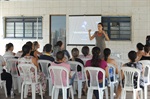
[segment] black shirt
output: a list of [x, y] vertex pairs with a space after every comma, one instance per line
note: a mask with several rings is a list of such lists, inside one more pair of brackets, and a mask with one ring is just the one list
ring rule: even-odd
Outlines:
[[140, 60], [150, 60], [150, 56], [142, 56]]
[[48, 61], [54, 62], [54, 58], [50, 56], [46, 55], [40, 55], [39, 59], [46, 60], [50, 60]]
[[[75, 58], [75, 62], [76, 61], [82, 64], [83, 64], [84, 67], [84, 62], [79, 58]], [[77, 68], [77, 71], [81, 71], [81, 67], [79, 65]], [[72, 59], [69, 60], [72, 61]]]

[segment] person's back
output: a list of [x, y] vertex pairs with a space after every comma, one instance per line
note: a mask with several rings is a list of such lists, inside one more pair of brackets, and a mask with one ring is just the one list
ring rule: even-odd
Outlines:
[[142, 43], [138, 43], [136, 47], [137, 47], [137, 59], [135, 60], [139, 61], [144, 54], [143, 47], [144, 49], [144, 45]]
[[150, 46], [149, 45], [145, 45], [144, 47], [144, 51], [145, 53], [141, 58], [140, 60], [150, 60]]
[[51, 55], [51, 51], [52, 45], [51, 44], [47, 44], [45, 46], [44, 45], [45, 51], [43, 55], [40, 55], [39, 59], [46, 60], [48, 60], [52, 62], [54, 61], [54, 59]]

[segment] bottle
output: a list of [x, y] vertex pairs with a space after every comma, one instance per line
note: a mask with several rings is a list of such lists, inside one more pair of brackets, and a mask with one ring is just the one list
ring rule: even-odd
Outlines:
[[14, 93], [12, 88], [11, 91], [11, 98], [14, 98]]
[[111, 81], [113, 81], [113, 68], [111, 68], [113, 67], [109, 68], [109, 76]]

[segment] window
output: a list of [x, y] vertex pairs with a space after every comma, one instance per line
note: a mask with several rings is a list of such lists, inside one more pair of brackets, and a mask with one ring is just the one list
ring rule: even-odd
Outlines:
[[42, 37], [42, 17], [11, 17], [13, 18], [9, 17], [6, 17], [5, 20], [5, 38], [37, 38], [37, 36], [40, 40]]
[[50, 33], [51, 37], [51, 43], [53, 47], [55, 45], [57, 41], [62, 41], [64, 44], [65, 47], [66, 43], [66, 16], [64, 15], [51, 15], [50, 18], [50, 27], [51, 35]]
[[102, 18], [102, 22], [104, 26], [104, 29], [108, 34], [111, 40], [131, 40], [131, 18], [129, 17], [107, 17], [103, 16]]

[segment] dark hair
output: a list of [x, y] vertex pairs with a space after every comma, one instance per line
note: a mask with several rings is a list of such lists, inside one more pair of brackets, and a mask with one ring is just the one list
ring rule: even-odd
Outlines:
[[7, 45], [6, 43], [6, 51], [8, 51], [12, 46], [13, 48], [13, 44], [12, 43], [8, 43]]
[[46, 44], [44, 47], [46, 52], [50, 52], [52, 47], [52, 45], [50, 44]]
[[29, 42], [26, 42], [26, 46], [27, 44], [32, 50], [32, 47], [33, 43], [31, 41], [27, 41]]
[[54, 46], [58, 46], [61, 47], [63, 43], [62, 41], [57, 41], [56, 45]]
[[82, 54], [86, 57], [89, 53], [89, 47], [87, 46], [83, 46], [82, 49]]
[[147, 53], [149, 53], [150, 49], [150, 46], [149, 45], [145, 45], [144, 47], [144, 51]]
[[59, 61], [63, 59], [64, 57], [64, 52], [62, 51], [58, 51], [56, 54], [56, 60]]
[[132, 50], [132, 52], [131, 50], [128, 54], [128, 58], [132, 61], [130, 62], [135, 62], [135, 61], [137, 57], [137, 53], [136, 52]]
[[138, 43], [136, 46], [138, 50], [141, 50], [139, 51], [143, 50], [144, 45], [142, 43]]
[[73, 57], [73, 60], [79, 56], [79, 50], [77, 48], [73, 48], [71, 52]]
[[100, 67], [98, 66], [99, 64], [99, 60], [100, 60], [99, 56], [100, 52], [100, 48], [98, 47], [94, 47], [92, 50], [92, 54], [93, 56], [91, 61], [91, 65], [95, 67]]
[[111, 53], [111, 50], [109, 48], [105, 48], [104, 51], [104, 59], [106, 62], [108, 58]]
[[22, 47], [22, 51], [23, 53], [21, 57], [23, 57], [31, 51], [31, 47], [26, 44]]
[[103, 23], [102, 24], [101, 22], [97, 24], [102, 26], [102, 30], [104, 30], [104, 26]]

